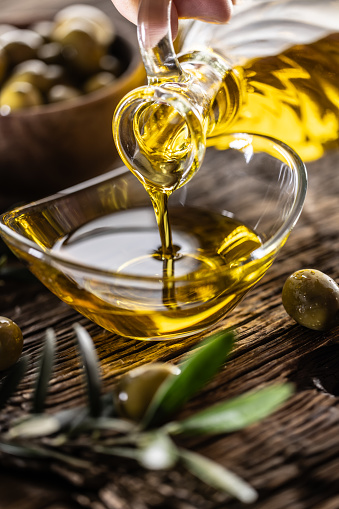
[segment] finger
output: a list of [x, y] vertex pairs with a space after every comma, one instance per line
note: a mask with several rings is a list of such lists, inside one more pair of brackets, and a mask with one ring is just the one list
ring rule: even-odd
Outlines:
[[112, 0], [113, 4], [116, 8], [124, 17], [130, 21], [135, 24], [137, 24], [137, 19], [139, 0]]
[[[235, 4], [237, 0], [174, 0], [178, 13], [179, 17], [188, 18], [200, 19], [211, 22], [222, 23], [226, 22], [230, 19], [232, 12], [232, 3]], [[119, 12], [132, 23], [137, 24], [137, 17], [139, 0], [111, 0]]]
[[174, 0], [177, 10], [179, 18], [186, 18], [199, 19], [207, 22], [218, 23], [224, 23], [228, 22], [232, 14], [233, 6], [236, 2], [236, 0], [193, 0]]
[[163, 10], [166, 4], [149, 0], [141, 4], [138, 15], [138, 23], [140, 23], [141, 30], [139, 35], [145, 49], [150, 49], [156, 47], [164, 37], [168, 37], [172, 36], [174, 39], [177, 34], [178, 26], [178, 16], [174, 2], [172, 3], [171, 10], [171, 32], [169, 33], [167, 9]]

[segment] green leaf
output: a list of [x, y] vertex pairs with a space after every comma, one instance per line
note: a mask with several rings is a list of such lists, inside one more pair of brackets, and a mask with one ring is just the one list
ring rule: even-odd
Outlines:
[[37, 446], [27, 446], [23, 444], [19, 444], [3, 442], [0, 442], [0, 451], [4, 453], [18, 457], [34, 459], [55, 459], [63, 462], [75, 467], [82, 468], [88, 468], [92, 466], [89, 461], [84, 460], [55, 451], [55, 450]]
[[172, 440], [166, 434], [159, 432], [152, 433], [143, 434], [137, 444], [139, 449], [138, 462], [145, 468], [153, 470], [160, 470], [173, 468], [177, 461], [178, 457], [178, 452], [176, 447]]
[[156, 426], [163, 422], [165, 418], [177, 411], [197, 392], [221, 369], [233, 346], [234, 340], [234, 333], [230, 331], [222, 331], [214, 334], [201, 343], [201, 345], [188, 355], [185, 360], [180, 366], [181, 371], [179, 375], [173, 377], [169, 377], [159, 388], [154, 397], [141, 424], [142, 429]]
[[52, 375], [54, 362], [56, 340], [54, 330], [50, 328], [46, 330], [46, 338], [44, 348], [41, 356], [34, 394], [33, 395], [32, 412], [36, 414], [42, 413], [44, 409], [46, 397], [50, 380]]
[[88, 418], [83, 421], [82, 425], [77, 428], [81, 431], [103, 430], [114, 431], [120, 433], [126, 434], [133, 433], [136, 429], [136, 425], [133, 423], [124, 419], [120, 419], [107, 417], [99, 417], [97, 418]]
[[218, 490], [221, 490], [229, 494], [244, 503], [252, 503], [256, 501], [257, 497], [257, 493], [249, 484], [232, 472], [225, 468], [221, 465], [211, 460], [196, 453], [181, 449], [179, 452], [182, 460], [187, 469], [194, 475], [207, 484]]
[[47, 415], [37, 414], [22, 421], [15, 425], [10, 428], [8, 435], [12, 438], [27, 438], [44, 437], [55, 433], [60, 430], [60, 423], [57, 418], [51, 415]]
[[45, 450], [41, 451], [40, 448], [30, 447], [18, 444], [2, 442], [0, 442], [0, 451], [7, 454], [19, 457], [28, 458], [42, 458], [46, 457]]
[[89, 409], [91, 417], [96, 417], [100, 415], [102, 406], [101, 403], [101, 382], [99, 370], [99, 363], [92, 339], [86, 330], [79, 324], [75, 324], [74, 329], [76, 333], [77, 339], [86, 376]]
[[61, 431], [72, 429], [74, 428], [75, 424], [80, 422], [88, 416], [88, 410], [82, 407], [73, 407], [68, 409], [62, 410], [52, 416], [59, 422], [60, 430]]
[[3, 381], [0, 387], [0, 409], [4, 406], [8, 400], [15, 392], [19, 384], [26, 372], [28, 364], [28, 358], [25, 356], [23, 356], [14, 364], [6, 377]]
[[139, 453], [138, 449], [130, 447], [108, 447], [100, 445], [95, 446], [95, 444], [92, 448], [93, 451], [100, 454], [112, 456], [121, 457], [132, 459], [138, 461], [139, 459]]
[[[167, 435], [161, 432], [156, 432], [136, 434], [125, 436], [126, 440], [120, 443], [121, 445], [116, 445], [112, 447], [105, 445], [94, 445], [92, 450], [100, 454], [124, 457], [135, 460], [142, 466], [150, 470], [170, 469], [174, 466], [178, 458], [178, 451], [175, 445]], [[115, 442], [119, 444], [119, 440]]]
[[227, 401], [216, 404], [182, 421], [171, 423], [166, 427], [167, 432], [174, 434], [184, 433], [197, 434], [229, 433], [243, 428], [262, 419], [277, 409], [284, 401], [288, 399], [293, 392], [293, 384], [281, 384], [279, 385], [273, 385], [254, 392], [249, 392]]

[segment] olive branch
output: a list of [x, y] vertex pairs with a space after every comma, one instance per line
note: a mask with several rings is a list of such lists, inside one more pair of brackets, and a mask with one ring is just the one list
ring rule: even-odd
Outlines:
[[[210, 336], [184, 358], [178, 375], [167, 377], [155, 393], [144, 415], [139, 422], [133, 422], [119, 415], [113, 391], [103, 394], [98, 360], [92, 338], [82, 326], [75, 324], [74, 328], [87, 388], [87, 406], [63, 410], [51, 415], [44, 413], [45, 402], [53, 370], [56, 347], [56, 338], [53, 329], [48, 329], [33, 392], [31, 412], [11, 426], [0, 442], [0, 451], [5, 454], [32, 459], [54, 459], [77, 468], [89, 468], [90, 462], [70, 452], [74, 438], [86, 436], [86, 441], [81, 445], [94, 454], [132, 459], [140, 464], [143, 468], [156, 470], [171, 469], [179, 462], [197, 477], [214, 488], [225, 492], [245, 503], [253, 503], [257, 498], [257, 492], [244, 480], [223, 466], [202, 455], [176, 445], [176, 437], [192, 435], [232, 433], [258, 421], [275, 411], [294, 392], [291, 384], [275, 384], [253, 392], [249, 392], [229, 400], [217, 403], [182, 420], [169, 420], [222, 369], [233, 347], [235, 338], [233, 331], [221, 331]], [[0, 387], [0, 408], [4, 406], [16, 390], [27, 369], [28, 359], [24, 356], [13, 367]]]

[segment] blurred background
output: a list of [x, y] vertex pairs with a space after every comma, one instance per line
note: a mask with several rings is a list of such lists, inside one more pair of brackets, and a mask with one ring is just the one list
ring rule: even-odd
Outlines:
[[[110, 0], [98, 0], [75, 2], [67, 0], [51, 0], [44, 2], [37, 0], [0, 0], [0, 175], [2, 184], [0, 192], [0, 212], [16, 204], [44, 197], [107, 171], [119, 164], [112, 134], [112, 116], [117, 103], [130, 90], [144, 83], [145, 77], [136, 38], [136, 28], [119, 14]], [[18, 45], [17, 37], [8, 32], [17, 26], [21, 30], [46, 30], [47, 22], [57, 24], [52, 35], [41, 33], [44, 38], [43, 46], [25, 56], [26, 47]], [[87, 20], [80, 25], [77, 19], [76, 32], [69, 29], [69, 13], [61, 20], [56, 18], [66, 7], [79, 5], [98, 8], [108, 18], [98, 19], [90, 12], [88, 16], [98, 24], [93, 28]], [[56, 86], [51, 86], [50, 74], [48, 87], [39, 85], [37, 100], [35, 84], [42, 64], [53, 73], [63, 75], [62, 79], [52, 77]], [[49, 52], [52, 47], [61, 43], [62, 52], [56, 56]], [[4, 45], [7, 52], [2, 74], [1, 65]], [[30, 107], [18, 107], [23, 101], [30, 101]], [[41, 57], [41, 49], [48, 49], [48, 54]], [[17, 80], [20, 73], [20, 85], [10, 83]], [[66, 100], [60, 100], [61, 94], [66, 95]], [[86, 68], [91, 61], [92, 69]]]

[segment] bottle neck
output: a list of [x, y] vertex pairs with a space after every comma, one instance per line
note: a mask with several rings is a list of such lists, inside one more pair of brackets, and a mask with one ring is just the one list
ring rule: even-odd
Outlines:
[[240, 78], [235, 70], [228, 64], [226, 60], [211, 50], [186, 53], [179, 55], [179, 62], [186, 75], [190, 77], [187, 87], [189, 88], [189, 98], [192, 105], [200, 114], [205, 131], [205, 135], [208, 137], [219, 134], [224, 131], [225, 127], [231, 124], [236, 117], [241, 105], [241, 93]]

